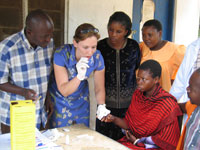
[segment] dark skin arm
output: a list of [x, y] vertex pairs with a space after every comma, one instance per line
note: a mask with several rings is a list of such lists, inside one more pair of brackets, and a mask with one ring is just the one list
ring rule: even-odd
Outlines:
[[121, 128], [125, 129], [125, 130], [129, 129], [129, 128], [125, 121], [121, 118], [114, 116], [110, 114], [109, 114], [105, 117], [103, 117], [101, 121], [106, 122], [112, 122]]
[[0, 84], [0, 90], [7, 92], [12, 93], [23, 96], [26, 100], [36, 100], [36, 97], [37, 95], [35, 91], [31, 89], [28, 89], [22, 88], [18, 86], [12, 84], [8, 82], [6, 82], [8, 83]]
[[127, 139], [133, 143], [135, 143], [133, 142], [137, 139], [136, 138], [132, 133], [125, 121], [121, 118], [114, 116], [110, 114], [109, 114], [100, 121], [109, 122], [113, 122], [113, 123], [121, 128], [125, 129], [126, 131], [126, 135]]
[[49, 120], [52, 115], [54, 110], [53, 103], [51, 102], [50, 95], [49, 91], [47, 91], [47, 93], [45, 101], [45, 109], [48, 115], [47, 121], [46, 125], [44, 129], [45, 130], [49, 129]]
[[133, 143], [135, 142], [136, 138], [132, 133], [130, 130], [126, 130], [126, 135], [127, 139]]
[[[12, 93], [23, 96], [26, 100], [36, 100], [36, 97], [37, 95], [35, 91], [31, 89], [28, 89], [22, 88], [18, 86], [12, 84], [8, 82], [7, 83], [1, 84], [0, 85], [0, 90], [7, 92]], [[5, 125], [1, 123], [1, 129], [3, 134], [5, 133], [9, 133], [10, 131], [10, 126]]]
[[[6, 82], [8, 83], [0, 84], [0, 90], [7, 92], [12, 93], [23, 96], [26, 100], [33, 100], [33, 101], [37, 99], [37, 95], [35, 91], [31, 89], [27, 89], [19, 87], [9, 83], [10, 82]], [[49, 92], [47, 92], [47, 95], [45, 101], [45, 106], [46, 110], [48, 113], [48, 119], [50, 118], [53, 112], [53, 104], [51, 103], [50, 96]], [[9, 130], [9, 126], [3, 125], [2, 131], [3, 133], [7, 133], [11, 130]], [[48, 128], [48, 124], [47, 126], [44, 128]], [[5, 127], [5, 132], [4, 130]]]
[[45, 105], [46, 111], [48, 114], [48, 119], [52, 116], [54, 109], [52, 101], [51, 103], [50, 94], [48, 90], [47, 93], [45, 101]]
[[186, 108], [185, 107], [186, 103], [178, 103], [178, 104], [180, 108], [183, 113], [186, 113]]

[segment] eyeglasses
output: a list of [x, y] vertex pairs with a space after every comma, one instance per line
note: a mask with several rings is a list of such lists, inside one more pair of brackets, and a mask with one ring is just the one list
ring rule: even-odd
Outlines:
[[85, 29], [80, 31], [80, 33], [86, 34], [90, 32], [97, 33], [100, 31], [96, 28], [91, 28], [89, 29]]

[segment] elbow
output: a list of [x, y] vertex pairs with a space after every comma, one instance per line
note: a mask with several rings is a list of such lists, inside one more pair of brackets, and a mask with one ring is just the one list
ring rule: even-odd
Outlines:
[[67, 97], [69, 94], [62, 92], [62, 94], [61, 92], [62, 96]]
[[66, 97], [70, 94], [67, 92], [66, 91], [66, 90], [61, 89], [63, 88], [58, 88], [58, 90], [62, 96]]

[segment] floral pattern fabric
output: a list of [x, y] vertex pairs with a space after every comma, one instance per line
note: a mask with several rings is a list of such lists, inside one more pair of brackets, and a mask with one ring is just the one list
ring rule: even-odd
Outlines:
[[[74, 123], [80, 124], [81, 123], [86, 124], [84, 125], [89, 126], [89, 94], [88, 81], [86, 80], [81, 81], [81, 82], [77, 90], [69, 96], [65, 97], [60, 93], [57, 87], [56, 82], [54, 77], [52, 77], [52, 81], [50, 85], [50, 91], [51, 99], [54, 105], [54, 112], [50, 121], [50, 126], [55, 128], [56, 127], [70, 126]], [[75, 49], [73, 45], [72, 45], [67, 44], [55, 51], [54, 58], [54, 63], [57, 65], [61, 66], [66, 67], [68, 74], [69, 80], [73, 80], [72, 79], [77, 76], [76, 63], [77, 63], [75, 55]], [[104, 69], [104, 63], [103, 58], [100, 52], [97, 50], [89, 60], [89, 64], [88, 62], [89, 68], [87, 69], [86, 76], [88, 77], [92, 72], [96, 70], [100, 70]]]

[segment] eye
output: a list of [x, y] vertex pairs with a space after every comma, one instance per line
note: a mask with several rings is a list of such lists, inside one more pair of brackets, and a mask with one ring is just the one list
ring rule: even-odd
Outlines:
[[82, 47], [85, 49], [86, 49], [90, 48], [87, 46]]
[[94, 46], [93, 45], [92, 49], [96, 49], [98, 47]]
[[117, 33], [121, 33], [121, 31], [119, 30], [117, 30]]
[[152, 37], [152, 34], [148, 34], [148, 37]]
[[145, 82], [147, 80], [144, 78], [142, 78], [142, 81]]
[[113, 31], [110, 27], [108, 30], [109, 32], [113, 32]]

